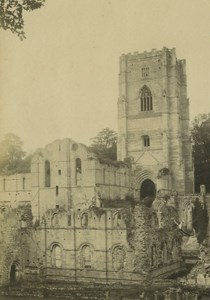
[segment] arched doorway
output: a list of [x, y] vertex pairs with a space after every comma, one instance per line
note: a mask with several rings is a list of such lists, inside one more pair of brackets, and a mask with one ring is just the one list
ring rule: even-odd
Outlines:
[[147, 202], [149, 203], [144, 203], [148, 206], [150, 206], [152, 202], [155, 198], [156, 194], [156, 190], [155, 185], [153, 181], [149, 179], [145, 179], [141, 185], [140, 192], [140, 200], [146, 199], [148, 200]]
[[10, 281], [11, 283], [15, 283], [17, 279], [17, 268], [15, 264], [12, 264], [10, 271]]

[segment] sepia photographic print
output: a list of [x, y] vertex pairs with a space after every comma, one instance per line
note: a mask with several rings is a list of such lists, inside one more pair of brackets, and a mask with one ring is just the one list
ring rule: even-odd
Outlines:
[[0, 300], [76, 299], [80, 300], [210, 300], [210, 88], [210, 0], [0, 0], [0, 226]]

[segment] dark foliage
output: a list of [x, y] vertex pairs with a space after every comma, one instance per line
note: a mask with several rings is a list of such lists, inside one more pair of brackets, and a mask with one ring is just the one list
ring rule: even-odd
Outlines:
[[23, 143], [21, 139], [17, 136], [11, 133], [7, 133], [9, 134], [6, 134], [4, 139], [0, 143], [0, 174], [8, 175], [16, 173], [25, 173], [30, 172], [30, 166], [32, 155], [30, 155], [26, 156], [26, 154], [22, 149]]
[[45, 0], [0, 0], [0, 27], [4, 29], [4, 30], [8, 30], [8, 29], [13, 33], [17, 34], [20, 38], [22, 41], [25, 37], [24, 26], [23, 11], [32, 11], [39, 8], [44, 5]]
[[125, 208], [134, 207], [135, 205], [135, 201], [133, 197], [134, 196], [126, 195], [125, 199], [115, 198], [117, 199], [100, 199], [102, 204], [102, 207], [105, 208]]
[[165, 168], [160, 169], [158, 172], [157, 178], [161, 178], [162, 176], [166, 176], [170, 174], [169, 169], [165, 167]]
[[192, 130], [191, 132], [193, 141], [193, 154], [194, 164], [195, 186], [195, 192], [199, 193], [200, 191], [200, 185], [204, 184], [206, 187], [207, 192], [210, 192], [210, 180], [209, 182], [210, 174], [210, 116], [208, 115], [202, 115], [194, 119]]
[[207, 208], [205, 203], [201, 203], [197, 197], [196, 200], [194, 204], [194, 208], [192, 212], [193, 226], [194, 229], [196, 233], [197, 239], [199, 244], [202, 244], [205, 239], [207, 235], [208, 223], [209, 220]]
[[92, 138], [92, 142], [93, 142], [89, 148], [90, 151], [96, 154], [96, 155], [102, 163], [103, 162], [107, 163], [106, 160], [115, 161], [117, 160], [117, 134], [115, 131], [108, 128], [105, 128], [99, 132], [96, 137]]

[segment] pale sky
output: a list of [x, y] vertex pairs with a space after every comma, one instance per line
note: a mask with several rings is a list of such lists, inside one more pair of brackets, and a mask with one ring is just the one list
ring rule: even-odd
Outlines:
[[210, 112], [210, 0], [63, 0], [46, 0], [45, 7], [33, 12], [24, 14], [27, 39], [22, 42], [12, 33], [0, 30], [0, 107], [1, 111], [0, 132], [0, 140], [7, 132], [12, 132], [21, 137], [27, 151], [42, 147], [56, 139], [68, 137], [87, 144], [90, 138], [95, 136], [103, 127], [109, 127], [117, 131], [117, 113], [119, 56], [123, 53], [138, 51], [148, 51], [154, 48], [160, 49], [164, 46], [176, 49], [177, 58], [187, 60], [188, 90], [188, 96], [190, 100], [190, 107], [191, 119], [198, 113]]

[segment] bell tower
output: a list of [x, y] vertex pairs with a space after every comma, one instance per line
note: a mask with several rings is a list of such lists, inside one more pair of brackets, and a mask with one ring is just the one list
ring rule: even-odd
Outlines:
[[118, 114], [118, 160], [123, 160], [126, 158], [131, 158], [135, 172], [135, 187], [138, 191], [143, 188], [147, 190], [145, 186], [145, 181], [152, 181], [157, 189], [160, 188], [174, 190], [182, 194], [193, 192], [193, 172], [191, 146], [189, 124], [189, 100], [187, 97], [186, 64], [185, 60], [179, 60], [176, 56], [175, 49], [168, 49], [165, 47], [159, 51], [155, 49], [150, 52], [127, 54], [121, 55], [120, 60], [119, 87]]

